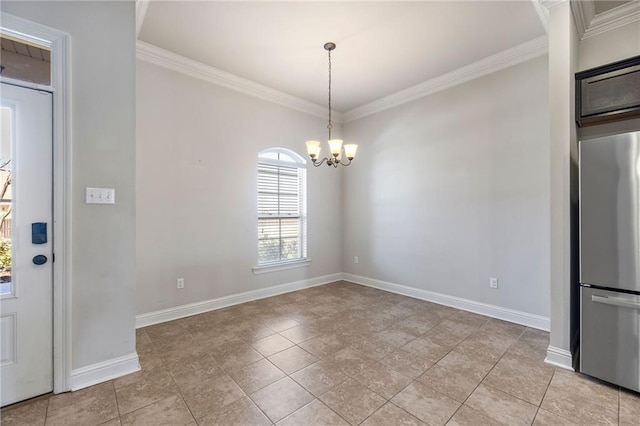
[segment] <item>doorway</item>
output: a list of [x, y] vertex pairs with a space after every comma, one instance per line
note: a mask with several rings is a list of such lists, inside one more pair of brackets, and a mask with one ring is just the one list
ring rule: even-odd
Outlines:
[[0, 112], [3, 124], [0, 143], [0, 234], [0, 291], [1, 359], [0, 363], [1, 383], [1, 405], [6, 405], [52, 391], [53, 387], [53, 284], [52, 199], [52, 94], [49, 92], [1, 83]]
[[[52, 293], [53, 301], [49, 317], [53, 317], [52, 341], [48, 348], [48, 355], [52, 353], [53, 393], [68, 392], [71, 388], [71, 356], [72, 352], [71, 337], [71, 221], [71, 123], [70, 84], [71, 57], [70, 52], [71, 38], [68, 33], [20, 18], [4, 12], [0, 12], [0, 36], [43, 48], [50, 53], [50, 84], [21, 81], [12, 77], [0, 74], [0, 82], [16, 86], [22, 86], [50, 93], [52, 108], [52, 133], [49, 143], [53, 150], [52, 167], [53, 193], [52, 200], [53, 219], [46, 227], [47, 239], [51, 257], [47, 256], [47, 263], [52, 269]], [[16, 275], [16, 292], [20, 292], [20, 277]], [[53, 253], [55, 253], [55, 268], [53, 268]], [[30, 56], [37, 56], [37, 52], [32, 51]]]

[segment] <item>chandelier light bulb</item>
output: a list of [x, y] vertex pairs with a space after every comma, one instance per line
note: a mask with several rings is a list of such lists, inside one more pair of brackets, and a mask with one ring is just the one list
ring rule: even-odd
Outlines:
[[328, 141], [330, 149], [331, 154], [335, 157], [337, 157], [341, 152], [343, 141], [344, 140], [338, 139], [333, 139]]
[[308, 155], [313, 159], [318, 158], [320, 151], [320, 142], [316, 140], [308, 140], [310, 141], [306, 141], [307, 151]]
[[350, 160], [351, 160], [355, 157], [357, 149], [357, 145], [355, 144], [345, 144], [344, 147], [345, 156]]

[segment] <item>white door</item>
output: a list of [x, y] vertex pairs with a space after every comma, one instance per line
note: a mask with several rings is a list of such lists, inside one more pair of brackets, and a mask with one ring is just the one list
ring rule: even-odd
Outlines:
[[52, 94], [45, 92], [4, 84], [0, 86], [0, 111], [1, 115], [0, 134], [0, 300], [1, 406], [6, 405], [51, 391], [53, 383], [52, 346], [52, 297], [53, 293], [52, 224]]

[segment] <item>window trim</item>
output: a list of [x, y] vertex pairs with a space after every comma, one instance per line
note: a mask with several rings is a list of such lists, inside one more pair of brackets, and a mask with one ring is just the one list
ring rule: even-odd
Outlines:
[[258, 275], [267, 273], [300, 268], [308, 267], [312, 264], [312, 259], [308, 258], [302, 258], [304, 259], [299, 259], [287, 261], [280, 261], [256, 266], [252, 267], [252, 271], [254, 275]]

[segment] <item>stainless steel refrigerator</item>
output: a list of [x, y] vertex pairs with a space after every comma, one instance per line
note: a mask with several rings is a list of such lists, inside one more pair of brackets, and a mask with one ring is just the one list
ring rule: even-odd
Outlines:
[[583, 373], [640, 392], [640, 131], [589, 140], [580, 141], [580, 279], [581, 285], [580, 368]]

